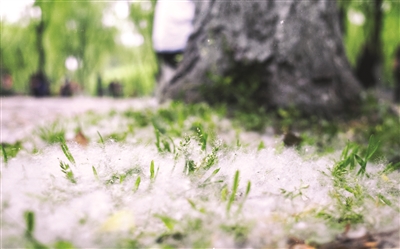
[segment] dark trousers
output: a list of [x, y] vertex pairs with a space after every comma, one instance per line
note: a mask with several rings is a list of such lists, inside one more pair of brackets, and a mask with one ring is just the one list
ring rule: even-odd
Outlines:
[[180, 54], [181, 56], [183, 52], [182, 51], [179, 51], [175, 52], [158, 52], [156, 53], [159, 64], [162, 63], [164, 63], [173, 68], [176, 69], [179, 63], [179, 62], [178, 58]]

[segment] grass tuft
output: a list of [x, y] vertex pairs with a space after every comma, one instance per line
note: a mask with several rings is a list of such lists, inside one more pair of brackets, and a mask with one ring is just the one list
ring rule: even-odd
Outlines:
[[65, 177], [72, 183], [76, 184], [76, 182], [73, 171], [72, 170], [68, 164], [61, 161], [60, 162], [61, 171], [65, 174]]

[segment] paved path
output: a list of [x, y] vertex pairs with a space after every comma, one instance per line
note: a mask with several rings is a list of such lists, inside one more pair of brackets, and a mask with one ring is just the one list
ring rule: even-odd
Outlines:
[[92, 110], [96, 112], [106, 112], [112, 109], [119, 110], [131, 107], [136, 108], [141, 108], [149, 106], [157, 106], [157, 102], [154, 98], [132, 99], [121, 99], [103, 98], [83, 97], [61, 98], [60, 97], [42, 98], [36, 98], [25, 96], [18, 96], [14, 97], [2, 97], [0, 100], [0, 119], [1, 123], [0, 138], [0, 142], [5, 142], [12, 143], [24, 137], [31, 132], [33, 128], [53, 121], [60, 117], [71, 117]]

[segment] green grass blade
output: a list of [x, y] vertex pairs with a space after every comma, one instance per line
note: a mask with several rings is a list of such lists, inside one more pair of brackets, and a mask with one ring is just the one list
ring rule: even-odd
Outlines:
[[156, 142], [155, 144], [158, 150], [158, 152], [162, 152], [162, 150], [160, 144], [160, 131], [154, 127], [155, 130]]
[[104, 148], [105, 144], [103, 138], [99, 132], [98, 130], [97, 133], [100, 139], [100, 141]]
[[378, 194], [378, 197], [380, 201], [386, 205], [391, 206], [392, 204], [392, 202], [384, 196], [382, 194]]
[[152, 160], [150, 166], [150, 179], [153, 180], [154, 180], [155, 176], [154, 165], [154, 160]]
[[341, 156], [341, 160], [344, 160], [348, 155], [348, 154], [350, 147], [350, 143], [348, 142], [345, 147], [343, 151], [342, 152]]
[[177, 222], [178, 221], [170, 217], [164, 215], [160, 215], [156, 214], [155, 217], [159, 218], [164, 224], [168, 229], [172, 231], [174, 227]]
[[249, 194], [251, 190], [251, 183], [249, 180], [246, 188], [245, 197], [246, 199]]
[[389, 163], [385, 168], [382, 173], [385, 174], [389, 174], [397, 170], [400, 170], [400, 162], [394, 164], [393, 163]]
[[163, 148], [164, 148], [163, 151], [167, 151], [167, 152], [171, 153], [171, 147], [168, 141], [164, 140], [162, 140]]
[[195, 204], [192, 200], [188, 199], [187, 200], [191, 206], [193, 208], [191, 209], [197, 210], [197, 209]]
[[136, 192], [138, 189], [140, 185], [141, 181], [141, 177], [139, 175], [135, 182], [134, 188], [134, 192]]
[[379, 147], [380, 145], [380, 141], [377, 141], [372, 134], [369, 139], [369, 141], [366, 154], [365, 157], [365, 161], [368, 161], [375, 153]]
[[93, 173], [97, 181], [98, 180], [99, 180], [97, 172], [94, 166], [92, 166]]
[[265, 142], [261, 141], [258, 146], [257, 149], [257, 151], [259, 151], [265, 148], [266, 148], [264, 143]]
[[120, 184], [122, 184], [126, 177], [126, 174], [123, 174], [119, 176], [120, 182]]
[[192, 160], [186, 160], [185, 164], [186, 164], [185, 168], [187, 169], [187, 173], [188, 175], [194, 173], [196, 170], [196, 166], [194, 161]]
[[237, 170], [234, 177], [234, 180], [232, 188], [232, 192], [228, 201], [227, 208], [227, 212], [229, 212], [231, 208], [232, 203], [234, 202], [235, 198], [239, 183], [239, 171]]
[[73, 171], [71, 169], [69, 165], [61, 161], [60, 160], [60, 164], [61, 170], [65, 175], [67, 179], [73, 183], [76, 183], [76, 181], [74, 177]]
[[54, 249], [76, 249], [76, 248], [71, 242], [67, 241], [60, 240], [62, 241], [57, 241], [54, 245]]
[[228, 194], [228, 190], [227, 186], [224, 186], [222, 190], [221, 191], [221, 199], [222, 201], [226, 201], [227, 199]]
[[75, 165], [75, 161], [74, 158], [70, 152], [68, 147], [66, 143], [65, 142], [61, 142], [61, 147], [64, 154], [71, 163]]
[[237, 209], [237, 213], [238, 215], [241, 211], [245, 202], [246, 201], [249, 194], [251, 190], [251, 181], [248, 181], [248, 183], [246, 189], [245, 195], [242, 201], [239, 206], [238, 211]]
[[367, 162], [360, 157], [361, 156], [355, 155], [354, 156], [355, 158], [358, 163], [361, 167], [365, 167], [366, 163]]
[[175, 144], [173, 140], [170, 136], [167, 136], [167, 137], [171, 142], [172, 146], [173, 150], [172, 148], [172, 153], [175, 154], [176, 152], [176, 148]]
[[26, 211], [24, 214], [25, 221], [26, 225], [26, 230], [25, 234], [28, 238], [32, 238], [34, 230], [35, 222], [35, 216], [33, 212], [31, 211]]
[[213, 177], [219, 172], [220, 168], [216, 168], [218, 169], [215, 169], [209, 177], [204, 181], [202, 185], [208, 183], [211, 179]]
[[35, 216], [34, 212], [30, 211], [26, 211], [25, 210], [24, 215], [26, 226], [25, 235], [28, 242], [27, 248], [42, 249], [48, 249], [48, 247], [42, 244], [34, 238], [33, 234], [35, 226]]
[[366, 169], [367, 161], [362, 159], [360, 156], [356, 155], [354, 157], [357, 161], [360, 166], [360, 170], [358, 171], [357, 175], [361, 175], [361, 176], [365, 174], [366, 173]]
[[201, 147], [201, 150], [204, 151], [206, 150], [207, 144], [208, 134], [206, 133], [204, 133], [203, 129], [201, 127], [197, 127], [196, 131], [198, 139], [199, 139]]
[[5, 149], [3, 145], [1, 145], [2, 150], [3, 154], [4, 162], [7, 163], [8, 161], [8, 157]]
[[187, 199], [187, 200], [192, 208], [192, 209], [200, 212], [201, 213], [205, 214], [206, 212], [206, 210], [205, 209], [200, 207], [200, 208], [197, 207], [195, 203], [195, 202], [190, 199]]

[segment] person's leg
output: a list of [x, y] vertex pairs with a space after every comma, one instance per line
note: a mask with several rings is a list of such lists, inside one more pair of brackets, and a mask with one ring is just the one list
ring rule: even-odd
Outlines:
[[161, 52], [157, 53], [157, 57], [159, 61], [159, 63], [164, 63], [171, 67], [171, 68], [176, 69], [179, 63], [179, 56], [182, 55], [182, 52], [178, 51], [179, 52]]
[[183, 55], [182, 54], [181, 52], [163, 52], [161, 53], [157, 53], [158, 65], [158, 71], [156, 77], [156, 83], [157, 85], [155, 91], [155, 95], [158, 99], [165, 86], [167, 86], [169, 82], [172, 78], [179, 64], [179, 56]]

